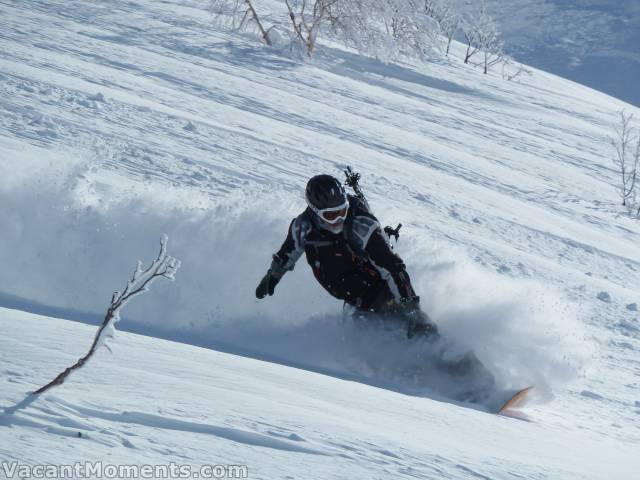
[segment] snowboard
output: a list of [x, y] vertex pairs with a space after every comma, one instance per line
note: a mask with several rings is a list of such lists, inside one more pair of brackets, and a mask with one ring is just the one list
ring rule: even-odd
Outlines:
[[520, 390], [508, 399], [497, 412], [498, 415], [509, 416], [513, 416], [520, 417], [520, 415], [514, 415], [514, 411], [516, 413], [519, 407], [523, 406], [534, 387], [530, 386]]

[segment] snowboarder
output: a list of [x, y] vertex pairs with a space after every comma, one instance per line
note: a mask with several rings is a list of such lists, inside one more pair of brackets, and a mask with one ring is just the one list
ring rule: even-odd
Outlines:
[[365, 317], [372, 314], [384, 317], [399, 317], [407, 322], [407, 334], [410, 338], [416, 335], [437, 336], [437, 328], [420, 308], [419, 298], [415, 293], [402, 259], [394, 253], [376, 218], [370, 211], [364, 197], [347, 194], [339, 181], [331, 175], [319, 175], [311, 178], [306, 185], [307, 208], [291, 222], [286, 239], [278, 252], [274, 254], [270, 268], [257, 287], [255, 294], [258, 300], [273, 294], [276, 286], [286, 272], [293, 270], [295, 264], [304, 252], [318, 282], [333, 296], [353, 306], [359, 314]]

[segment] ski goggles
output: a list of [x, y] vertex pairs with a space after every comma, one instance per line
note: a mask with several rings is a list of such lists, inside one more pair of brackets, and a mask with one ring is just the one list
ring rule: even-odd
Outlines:
[[349, 205], [347, 200], [345, 203], [339, 206], [322, 209], [318, 209], [309, 203], [309, 207], [324, 221], [329, 224], [335, 224], [345, 220], [347, 216], [348, 209]]

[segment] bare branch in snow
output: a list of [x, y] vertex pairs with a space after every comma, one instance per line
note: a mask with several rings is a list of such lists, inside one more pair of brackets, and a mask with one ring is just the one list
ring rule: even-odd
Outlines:
[[41, 394], [53, 387], [62, 384], [71, 373], [84, 365], [101, 345], [105, 345], [106, 339], [113, 336], [115, 324], [120, 318], [119, 313], [121, 308], [133, 297], [148, 290], [152, 282], [159, 278], [163, 278], [173, 281], [175, 274], [180, 267], [180, 261], [173, 257], [168, 255], [166, 249], [168, 239], [166, 235], [163, 235], [160, 242], [160, 250], [155, 260], [145, 269], [139, 260], [131, 278], [127, 283], [125, 289], [121, 292], [116, 291], [112, 297], [111, 302], [104, 319], [95, 336], [92, 344], [86, 355], [79, 359], [76, 363], [59, 374], [52, 381], [32, 393], [36, 395]]
[[508, 56], [505, 56], [502, 60], [502, 77], [504, 80], [511, 81], [515, 80], [519, 77], [524, 74], [528, 76], [534, 75], [533, 74], [532, 70], [528, 68], [524, 65], [514, 60]]

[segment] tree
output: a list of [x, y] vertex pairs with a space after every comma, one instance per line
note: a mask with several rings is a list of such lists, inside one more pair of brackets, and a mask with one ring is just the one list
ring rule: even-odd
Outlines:
[[635, 216], [640, 216], [640, 205], [636, 205], [636, 190], [638, 174], [638, 166], [640, 162], [640, 135], [636, 135], [636, 129], [632, 128], [633, 114], [626, 114], [624, 110], [619, 113], [620, 117], [619, 124], [614, 127], [615, 133], [611, 140], [611, 142], [615, 150], [615, 155], [613, 159], [614, 164], [617, 166], [620, 177], [619, 191], [622, 203], [631, 212], [635, 211]]
[[431, 53], [440, 50], [439, 28], [436, 21], [426, 13], [424, 0], [338, 0], [331, 7], [329, 16], [331, 31], [346, 45], [356, 48], [360, 53], [376, 57], [387, 62], [402, 55], [422, 59]]
[[226, 18], [230, 19], [232, 29], [240, 31], [249, 28], [251, 25], [257, 29], [265, 43], [270, 46], [272, 45], [269, 35], [270, 28], [265, 29], [259, 15], [250, 0], [212, 0], [211, 8], [214, 13], [219, 19]]
[[482, 0], [479, 7], [478, 11], [464, 16], [462, 29], [467, 43], [467, 48], [464, 62], [468, 64], [470, 60], [476, 53], [481, 53], [482, 57], [482, 61], [475, 65], [483, 65], [483, 71], [486, 75], [490, 67], [500, 62], [504, 56], [502, 51], [503, 45], [500, 36], [499, 29], [497, 23], [494, 19], [488, 12], [486, 1]]
[[330, 13], [331, 7], [336, 4], [339, 0], [284, 0], [296, 39], [303, 45], [308, 56], [311, 57], [314, 51], [318, 34], [321, 28], [328, 18]]
[[394, 23], [398, 28], [394, 29], [394, 38], [399, 44], [399, 51], [402, 55], [423, 60], [432, 53], [437, 52], [441, 52], [441, 29], [437, 20], [428, 13], [425, 0], [396, 0], [395, 5], [395, 11], [392, 16]]
[[449, 54], [451, 44], [460, 27], [461, 21], [461, 17], [460, 15], [450, 0], [425, 0], [425, 10], [426, 14], [437, 22], [441, 32], [445, 37], [447, 41], [446, 43], [445, 54]]
[[319, 35], [326, 35], [356, 49], [360, 53], [387, 61], [403, 56], [423, 60], [431, 54], [443, 52], [443, 36], [446, 40], [446, 50], [447, 54], [461, 21], [450, 0], [282, 0], [278, 3], [283, 7], [282, 14], [275, 13], [272, 18], [276, 23], [267, 29], [252, 0], [212, 0], [213, 11], [220, 18], [228, 18], [233, 29], [238, 30], [255, 27], [267, 44], [271, 45], [270, 32], [274, 27], [287, 29], [293, 45], [299, 45], [308, 57], [315, 52]]

